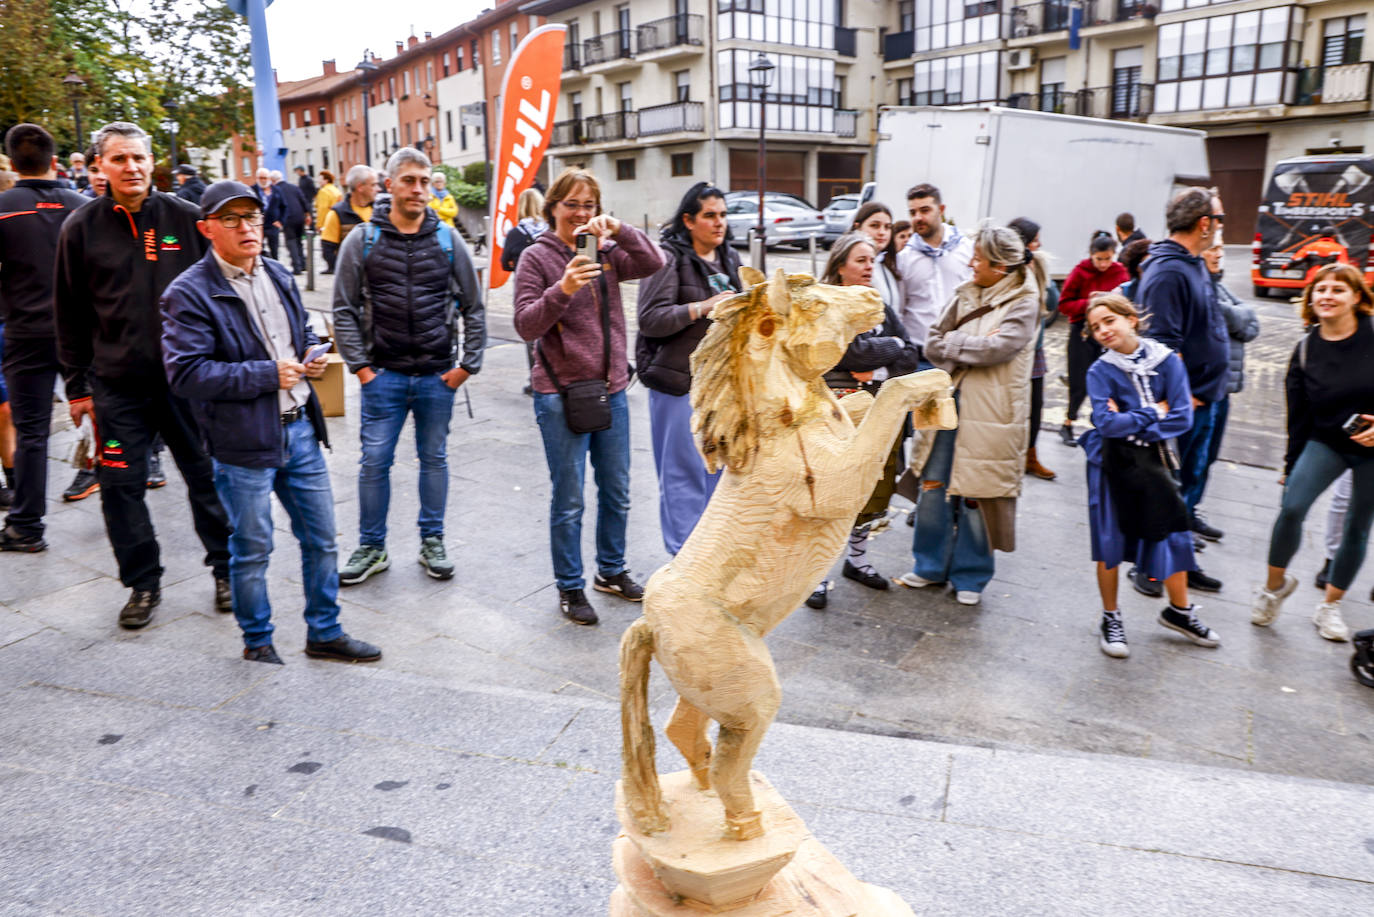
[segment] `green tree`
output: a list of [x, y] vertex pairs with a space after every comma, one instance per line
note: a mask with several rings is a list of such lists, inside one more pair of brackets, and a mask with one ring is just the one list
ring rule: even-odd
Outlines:
[[83, 129], [88, 135], [100, 125], [113, 120], [132, 121], [149, 132], [160, 155], [167, 152], [167, 133], [160, 125], [169, 118], [168, 100], [177, 102], [178, 148], [217, 146], [234, 131], [252, 134], [249, 38], [247, 22], [231, 12], [221, 0], [0, 0], [0, 59], [6, 62], [0, 81], [0, 128], [25, 120], [40, 123], [53, 132], [63, 150], [77, 148], [70, 97], [61, 80], [73, 71], [87, 83], [80, 93]]

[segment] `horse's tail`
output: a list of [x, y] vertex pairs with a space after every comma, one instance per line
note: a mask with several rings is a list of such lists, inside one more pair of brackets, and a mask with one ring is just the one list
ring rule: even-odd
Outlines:
[[654, 637], [652, 629], [644, 617], [640, 617], [625, 631], [620, 644], [620, 683], [622, 715], [623, 767], [622, 789], [628, 811], [641, 832], [648, 834], [667, 830], [669, 824], [655, 767], [655, 738], [649, 716], [647, 695], [651, 661], [654, 649]]

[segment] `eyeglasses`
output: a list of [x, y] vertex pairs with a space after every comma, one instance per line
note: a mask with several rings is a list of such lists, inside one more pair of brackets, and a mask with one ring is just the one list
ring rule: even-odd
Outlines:
[[567, 209], [574, 212], [581, 211], [586, 211], [590, 212], [595, 210], [598, 205], [594, 202], [585, 202], [579, 203], [566, 200], [562, 200], [558, 202]]
[[261, 226], [264, 222], [264, 216], [260, 211], [249, 214], [231, 213], [207, 217], [207, 219], [218, 220], [227, 229], [238, 229], [243, 222], [251, 226]]
[[1225, 213], [1214, 213], [1209, 215], [1214, 221], [1219, 222], [1224, 222], [1225, 218]]

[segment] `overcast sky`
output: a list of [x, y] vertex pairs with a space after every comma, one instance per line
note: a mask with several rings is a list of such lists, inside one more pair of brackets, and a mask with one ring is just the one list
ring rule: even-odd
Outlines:
[[340, 71], [351, 70], [369, 47], [385, 60], [395, 56], [395, 41], [405, 41], [412, 32], [422, 38], [426, 30], [438, 35], [473, 18], [484, 9], [494, 5], [493, 0], [406, 0], [393, 6], [383, 2], [356, 0], [276, 0], [267, 10], [272, 62], [281, 81], [299, 80], [320, 74], [322, 60], [336, 59]]

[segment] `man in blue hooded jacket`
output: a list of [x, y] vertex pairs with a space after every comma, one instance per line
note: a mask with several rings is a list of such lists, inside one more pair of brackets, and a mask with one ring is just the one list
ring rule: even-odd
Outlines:
[[[1229, 340], [1224, 315], [1216, 300], [1214, 288], [1201, 254], [1214, 244], [1225, 219], [1221, 201], [1214, 189], [1188, 188], [1174, 196], [1165, 212], [1169, 238], [1152, 245], [1143, 267], [1137, 299], [1149, 318], [1148, 335], [1179, 352], [1187, 370], [1194, 404], [1193, 428], [1176, 440], [1180, 461], [1180, 483], [1183, 494], [1201, 493], [1194, 484], [1202, 479], [1221, 401], [1225, 398], [1229, 374]], [[1189, 573], [1189, 588], [1205, 591], [1219, 591], [1222, 583], [1198, 570]], [[1216, 541], [1223, 534], [1197, 517], [1194, 503], [1188, 504], [1194, 531]]]

